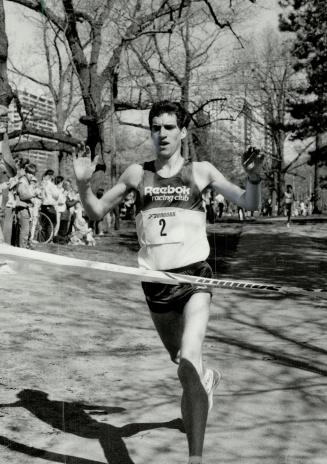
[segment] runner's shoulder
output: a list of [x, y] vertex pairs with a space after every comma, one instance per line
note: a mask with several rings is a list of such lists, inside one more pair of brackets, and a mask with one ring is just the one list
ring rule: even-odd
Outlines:
[[119, 179], [131, 188], [137, 189], [137, 188], [140, 183], [142, 179], [143, 173], [143, 169], [142, 165], [134, 163], [127, 167]]
[[208, 161], [201, 161], [197, 162], [193, 162], [193, 170], [194, 176], [198, 179], [200, 179], [205, 182], [208, 181], [208, 184], [212, 179], [212, 177], [213, 171], [217, 171], [217, 169], [213, 164]]

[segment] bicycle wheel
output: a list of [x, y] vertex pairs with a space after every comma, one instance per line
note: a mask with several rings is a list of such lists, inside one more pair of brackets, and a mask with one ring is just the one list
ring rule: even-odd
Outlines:
[[53, 235], [54, 227], [52, 222], [48, 216], [44, 213], [40, 212], [39, 215], [38, 222], [36, 227], [35, 236], [37, 241], [41, 243], [47, 243], [52, 239]]

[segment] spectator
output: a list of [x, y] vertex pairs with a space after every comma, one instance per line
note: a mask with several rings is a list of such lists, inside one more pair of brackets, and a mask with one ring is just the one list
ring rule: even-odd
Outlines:
[[54, 180], [54, 184], [55, 184], [58, 190], [58, 197], [57, 201], [55, 205], [56, 215], [56, 223], [54, 231], [54, 238], [58, 235], [61, 223], [61, 219], [63, 215], [67, 209], [66, 202], [66, 192], [63, 186], [64, 178], [61, 176], [56, 176]]
[[61, 226], [63, 236], [68, 236], [71, 234], [75, 217], [75, 210], [74, 206], [79, 199], [78, 193], [74, 191], [71, 181], [67, 178], [63, 183], [63, 188], [65, 193], [66, 199], [66, 212], [62, 216], [62, 228]]
[[36, 168], [35, 164], [29, 164], [25, 166], [25, 174], [20, 177], [18, 181], [17, 188], [16, 211], [17, 222], [18, 228], [18, 247], [29, 248], [31, 243], [29, 242], [30, 234], [31, 222], [30, 209], [29, 209], [32, 205], [32, 200], [34, 196], [34, 189], [32, 188], [31, 181], [34, 176], [36, 172]]
[[42, 194], [40, 186], [35, 176], [31, 178], [31, 186], [33, 190], [34, 195], [32, 199], [32, 204], [30, 208], [31, 223], [30, 242], [33, 243], [37, 243], [37, 238], [35, 237], [36, 227], [38, 223], [39, 219], [39, 215], [42, 202]]
[[[104, 219], [102, 218], [101, 220], [95, 221], [89, 221], [90, 227], [92, 227], [92, 228], [94, 235], [104, 236]], [[103, 194], [104, 194], [104, 190], [103, 188], [99, 188], [96, 193], [96, 196], [98, 199], [102, 198]]]
[[124, 201], [125, 207], [125, 219], [129, 220], [133, 220], [135, 217], [135, 207], [136, 195], [135, 191], [131, 190], [133, 191], [129, 192]]
[[225, 201], [224, 197], [220, 192], [215, 198], [215, 202], [218, 218], [221, 218], [224, 210], [225, 205]]
[[295, 197], [293, 192], [293, 188], [292, 185], [288, 184], [286, 188], [286, 190], [284, 194], [284, 199], [285, 207], [287, 218], [287, 224], [286, 222], [287, 227], [291, 227], [290, 226], [292, 211], [292, 207], [294, 200], [295, 202]]
[[306, 216], [308, 211], [307, 205], [306, 204], [304, 200], [303, 199], [300, 203], [300, 213], [302, 216]]
[[214, 212], [213, 203], [212, 190], [208, 188], [204, 189], [202, 196], [205, 206], [207, 217], [207, 219], [211, 225], [212, 224], [214, 223]]
[[0, 184], [0, 243], [4, 242], [4, 238], [2, 229], [4, 220], [4, 213], [5, 207], [3, 198], [4, 198], [3, 192], [7, 190], [7, 185], [8, 181], [7, 177], [6, 172], [3, 172], [3, 175], [1, 175]]
[[7, 188], [3, 192], [3, 201], [5, 206], [4, 211], [3, 233], [5, 242], [12, 245], [18, 245], [18, 241], [17, 218], [15, 210], [16, 206], [17, 190], [17, 186], [20, 178], [25, 175], [25, 167], [29, 163], [29, 159], [24, 158], [16, 160], [16, 175], [8, 179]]
[[93, 236], [92, 230], [93, 229], [89, 227], [87, 222], [83, 216], [83, 207], [80, 201], [78, 200], [75, 205], [74, 231], [71, 238], [71, 243], [75, 245], [82, 244], [86, 244], [90, 246], [95, 246], [95, 240]]
[[43, 174], [41, 185], [42, 199], [41, 212], [47, 215], [53, 224], [54, 228], [56, 228], [57, 220], [57, 215], [55, 207], [57, 203], [59, 196], [59, 191], [57, 187], [54, 183], [54, 171], [50, 169]]

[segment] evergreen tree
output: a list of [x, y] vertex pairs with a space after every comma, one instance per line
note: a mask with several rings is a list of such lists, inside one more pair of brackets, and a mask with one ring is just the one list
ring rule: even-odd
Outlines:
[[296, 98], [289, 102], [291, 116], [295, 122], [290, 128], [294, 134], [294, 138], [302, 139], [310, 137], [316, 137], [316, 149], [310, 153], [311, 157], [308, 163], [315, 166], [314, 187], [314, 212], [321, 212], [318, 205], [319, 195], [319, 185], [324, 189], [322, 172], [327, 165], [327, 150], [324, 141], [327, 130], [327, 9], [325, 0], [280, 0], [278, 4], [285, 9], [285, 14], [280, 16], [280, 30], [294, 33], [295, 37], [292, 52], [294, 59], [294, 70], [298, 72], [299, 77], [305, 77], [306, 84], [297, 90]]
[[281, 0], [280, 5], [285, 8], [290, 7], [280, 18], [280, 30], [287, 31], [295, 33], [295, 38], [292, 53], [295, 59], [294, 64], [294, 68], [301, 75], [305, 76], [308, 84], [298, 89], [298, 98], [290, 102], [291, 115], [298, 122], [294, 126], [296, 137], [301, 139], [323, 133], [327, 131], [327, 10], [325, 0]]

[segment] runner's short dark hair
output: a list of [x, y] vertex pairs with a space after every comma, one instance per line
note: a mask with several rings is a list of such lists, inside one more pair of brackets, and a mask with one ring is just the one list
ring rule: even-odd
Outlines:
[[149, 121], [150, 129], [152, 128], [152, 124], [153, 118], [159, 116], [164, 113], [172, 114], [176, 115], [177, 124], [180, 130], [184, 127], [187, 128], [190, 122], [190, 115], [182, 105], [178, 102], [171, 101], [167, 100], [163, 100], [155, 103], [152, 105], [149, 115]]

